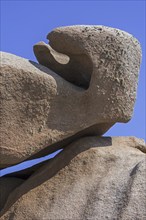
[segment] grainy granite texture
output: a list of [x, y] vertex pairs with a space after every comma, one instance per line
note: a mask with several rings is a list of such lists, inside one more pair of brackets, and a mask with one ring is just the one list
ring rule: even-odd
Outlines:
[[[146, 215], [145, 200], [146, 196], [145, 161], [146, 157], [145, 155], [146, 149], [143, 141], [140, 139], [132, 137], [85, 137], [69, 145], [58, 155], [52, 160], [47, 162], [33, 174], [30, 178], [25, 181], [7, 196], [7, 189], [6, 192], [7, 202], [3, 210], [7, 211], [0, 220], [41, 220], [83, 220], [87, 219], [98, 220], [114, 220], [143, 220]], [[5, 177], [2, 181], [11, 181], [10, 177]], [[11, 203], [13, 205], [7, 210]], [[22, 197], [18, 199], [20, 195]]]
[[50, 45], [40, 42], [34, 46], [34, 52], [39, 63], [34, 62], [8, 53], [1, 52], [1, 93], [0, 100], [1, 104], [0, 145], [0, 167], [4, 168], [25, 160], [41, 157], [63, 147], [63, 151], [54, 158], [28, 169], [5, 176], [0, 179], [0, 198], [1, 220], [110, 220], [141, 220], [146, 217], [145, 200], [146, 183], [145, 176], [145, 158], [146, 148], [143, 140], [133, 137], [99, 137], [117, 122], [127, 122], [131, 119], [135, 101], [141, 57], [141, 49], [139, 43], [132, 35], [117, 29], [101, 26], [82, 26], [59, 27], [47, 35]]
[[[1, 74], [2, 78], [1, 95], [0, 102], [1, 100], [1, 148], [1, 167], [5, 167], [25, 160], [32, 156], [37, 157], [37, 153], [49, 146], [53, 150], [58, 149], [58, 145], [52, 145], [64, 140], [63, 145], [70, 143], [78, 137], [94, 134], [99, 135], [104, 133], [117, 122], [127, 122], [132, 116], [136, 94], [138, 75], [141, 57], [141, 50], [138, 41], [131, 35], [120, 30], [101, 26], [72, 26], [70, 27], [57, 28], [48, 35], [52, 49], [43, 43], [34, 46], [34, 51], [40, 63], [47, 67], [14, 55], [5, 53], [1, 53]], [[67, 57], [58, 53], [66, 54], [70, 58], [69, 62], [65, 64]]]

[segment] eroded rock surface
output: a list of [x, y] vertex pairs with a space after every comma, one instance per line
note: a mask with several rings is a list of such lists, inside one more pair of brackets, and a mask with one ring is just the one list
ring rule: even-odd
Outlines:
[[47, 147], [54, 150], [58, 149], [58, 142], [63, 141], [64, 146], [79, 137], [92, 134], [101, 135], [117, 122], [127, 122], [131, 117], [136, 96], [137, 82], [141, 56], [141, 50], [138, 42], [132, 35], [116, 29], [98, 26], [73, 26], [71, 27], [57, 28], [48, 35], [50, 42], [50, 47], [42, 43], [34, 46], [34, 51], [40, 63], [44, 66], [17, 56], [6, 53], [1, 53], [1, 74], [2, 78], [1, 93], [1, 137], [0, 135], [1, 143], [1, 167], [5, 167], [20, 162], [33, 156], [36, 157], [36, 154]]
[[[132, 137], [101, 137], [85, 137], [69, 145], [58, 155], [52, 160], [48, 162], [40, 168], [27, 180], [10, 193], [10, 195], [3, 207], [3, 211], [7, 211], [0, 220], [11, 220], [13, 216], [13, 220], [29, 220], [33, 219], [38, 220], [69, 220], [67, 219], [73, 220], [78, 219], [82, 220], [86, 219], [101, 220], [109, 219], [124, 220], [139, 220], [144, 219], [146, 215], [145, 202], [145, 185], [146, 187], [145, 173], [146, 169], [145, 164], [145, 155], [146, 149], [143, 141], [140, 139]], [[17, 201], [14, 205], [15, 199]], [[8, 207], [12, 204], [11, 208]]]
[[[57, 28], [47, 35], [49, 42], [49, 46], [42, 41], [34, 46], [34, 52], [40, 64], [48, 67], [64, 78], [68, 81], [76, 85], [81, 86], [88, 90], [87, 93], [90, 98], [91, 102], [98, 102], [96, 113], [100, 107], [99, 102], [100, 96], [104, 104], [102, 110], [107, 116], [109, 120], [113, 120], [121, 122], [126, 122], [131, 118], [134, 104], [136, 91], [138, 74], [141, 58], [141, 50], [139, 42], [133, 36], [126, 32], [113, 28], [102, 26], [85, 26], [83, 25]], [[62, 65], [62, 63], [58, 58], [60, 52], [60, 58], [63, 54], [71, 59], [67, 63]], [[92, 108], [92, 114], [94, 114], [94, 110]]]
[[27, 170], [14, 173], [0, 179], [0, 198], [1, 220], [70, 220], [94, 219], [141, 220], [146, 216], [145, 209], [145, 157], [146, 149], [143, 141], [133, 137], [99, 137], [117, 122], [126, 122], [131, 119], [136, 97], [137, 83], [141, 57], [141, 49], [137, 40], [131, 35], [123, 31], [103, 26], [72, 26], [54, 29], [48, 36], [49, 46], [42, 41], [34, 46], [34, 52], [40, 64], [8, 53], [1, 53], [1, 93], [0, 100], [1, 104], [0, 145], [0, 167], [6, 167], [26, 160], [43, 156], [63, 147], [62, 152], [52, 159]]

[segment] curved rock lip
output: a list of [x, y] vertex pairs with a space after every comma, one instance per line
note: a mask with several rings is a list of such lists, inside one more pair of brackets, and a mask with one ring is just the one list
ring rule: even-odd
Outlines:
[[1, 145], [0, 149], [1, 153], [1, 167], [9, 166], [18, 163], [34, 156], [35, 158], [42, 151], [50, 152], [61, 148], [60, 143], [67, 144], [74, 140], [74, 138], [86, 135], [102, 135], [117, 122], [123, 122], [125, 123], [131, 119], [135, 102], [139, 69], [141, 57], [141, 50], [138, 41], [129, 34], [125, 32], [112, 28], [97, 26], [75, 26], [69, 27], [58, 28], [49, 34], [50, 46], [43, 43], [37, 44], [34, 47], [35, 54], [40, 64], [25, 59], [8, 53], [1, 53], [1, 71], [2, 81], [1, 94], [0, 98], [2, 111], [1, 118]]

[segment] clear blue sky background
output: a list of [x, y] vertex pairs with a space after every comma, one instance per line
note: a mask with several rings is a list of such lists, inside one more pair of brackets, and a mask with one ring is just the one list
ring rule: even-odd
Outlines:
[[58, 26], [73, 25], [75, 24], [102, 25], [118, 28], [126, 31], [132, 34], [140, 41], [143, 52], [143, 58], [141, 66], [139, 81], [137, 100], [135, 106], [134, 114], [132, 120], [126, 124], [117, 124], [106, 133], [105, 136], [134, 136], [145, 139], [145, 98], [145, 26], [145, 1], [140, 0], [134, 1], [117, 1], [69, 1], [26, 1], [1, 0], [1, 50], [12, 53], [31, 60], [36, 61], [33, 51], [33, 45], [39, 41], [47, 41], [46, 38], [47, 33]]

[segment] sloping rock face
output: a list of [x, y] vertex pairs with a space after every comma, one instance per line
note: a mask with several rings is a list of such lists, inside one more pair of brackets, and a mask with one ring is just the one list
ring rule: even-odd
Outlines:
[[[146, 169], [145, 164], [145, 155], [146, 149], [143, 141], [140, 139], [132, 137], [93, 137], [95, 136], [82, 138], [66, 147], [63, 151], [52, 160], [47, 162], [39, 169], [27, 180], [10, 193], [10, 195], [5, 206], [7, 211], [1, 218], [1, 220], [41, 220], [82, 220], [86, 219], [101, 220], [112, 219], [119, 220], [140, 220], [145, 219], [146, 214], [145, 201], [145, 191], [146, 187], [145, 173]], [[9, 200], [11, 200], [10, 196], [12, 195], [13, 202], [20, 192], [25, 194], [14, 204], [8, 209]], [[32, 188], [31, 192], [28, 186]]]
[[24, 171], [17, 172], [0, 178], [0, 200], [1, 220], [80, 220], [84, 219], [101, 220], [126, 219], [136, 220], [145, 218], [145, 168], [144, 163], [146, 150], [142, 140], [132, 137], [100, 137], [117, 122], [127, 122], [131, 119], [136, 97], [137, 84], [141, 58], [141, 50], [139, 42], [131, 35], [123, 31], [103, 26], [71, 26], [54, 29], [48, 36], [49, 46], [43, 42], [34, 45], [34, 52], [39, 64], [12, 54], [1, 53], [1, 67], [0, 71], [1, 81], [1, 94], [0, 98], [1, 106], [0, 141], [0, 167], [6, 167], [26, 160], [44, 156], [57, 150], [63, 148], [62, 152], [58, 154], [55, 158]]
[[48, 147], [54, 150], [58, 149], [57, 142], [64, 141], [61, 145], [66, 145], [70, 143], [78, 137], [89, 135], [102, 135], [112, 126], [117, 122], [126, 122], [131, 119], [136, 95], [137, 83], [141, 57], [141, 49], [137, 40], [131, 35], [123, 31], [111, 28], [98, 26], [73, 26], [71, 27], [57, 28], [48, 35], [50, 42], [50, 46], [41, 43], [34, 46], [34, 51], [39, 62], [47, 67], [11, 54], [1, 53], [1, 68], [0, 72], [2, 77], [0, 103], [1, 101], [1, 122], [0, 133], [1, 145], [0, 149], [1, 153], [1, 167], [6, 167], [20, 162], [33, 156], [36, 158], [38, 152]]

